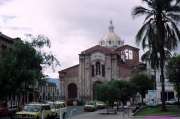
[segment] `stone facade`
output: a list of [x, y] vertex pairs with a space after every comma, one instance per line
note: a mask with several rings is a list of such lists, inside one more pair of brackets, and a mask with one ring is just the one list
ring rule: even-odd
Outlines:
[[136, 70], [138, 66], [143, 64], [139, 62], [139, 49], [131, 46], [129, 45], [124, 45], [124, 41], [122, 41], [116, 34], [115, 35], [114, 28], [111, 21], [111, 26], [109, 27], [109, 31], [105, 36], [100, 42], [100, 45], [97, 45], [86, 50], [81, 52], [79, 55], [79, 64], [69, 68], [59, 71], [59, 75], [62, 89], [64, 93], [61, 94], [64, 95], [66, 100], [93, 100], [95, 96], [95, 87], [97, 83], [101, 83], [112, 80], [128, 80], [129, 78], [132, 74]]

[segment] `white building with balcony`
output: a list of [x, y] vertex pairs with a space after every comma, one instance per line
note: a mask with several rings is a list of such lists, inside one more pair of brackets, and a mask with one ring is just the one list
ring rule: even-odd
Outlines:
[[[155, 79], [155, 88], [156, 92], [155, 90], [156, 94], [155, 93], [156, 97], [155, 101], [159, 104], [161, 103], [161, 94], [162, 90], [161, 83], [162, 85], [161, 80], [161, 74], [160, 69], [156, 70], [153, 70], [149, 64], [147, 62], [147, 73], [153, 78], [151, 79]], [[170, 101], [172, 102], [176, 100], [177, 100], [176, 93], [175, 89], [174, 91], [174, 86], [173, 84], [169, 82], [169, 80], [167, 76], [166, 69], [164, 69], [165, 71], [164, 70], [165, 84], [165, 98], [166, 102], [170, 102]]]

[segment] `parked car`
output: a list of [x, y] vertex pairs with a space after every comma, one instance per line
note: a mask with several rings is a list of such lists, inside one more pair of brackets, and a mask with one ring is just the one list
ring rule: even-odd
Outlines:
[[5, 102], [1, 102], [0, 105], [0, 117], [4, 117], [9, 115], [10, 113], [8, 109], [7, 104]]
[[107, 106], [106, 105], [104, 102], [100, 101], [95, 101], [97, 109], [103, 109]]
[[9, 114], [11, 117], [12, 119], [14, 117], [17, 111], [19, 111], [19, 109], [17, 105], [10, 105], [12, 106], [8, 107], [8, 109], [10, 113]]
[[31, 103], [26, 105], [25, 105], [22, 111], [18, 112], [16, 112], [15, 118], [18, 119], [41, 119], [43, 115], [44, 119], [48, 119], [53, 117], [53, 114], [50, 108], [50, 105], [49, 104], [39, 103]]
[[168, 104], [175, 104], [177, 102], [176, 99], [171, 99], [165, 102]]
[[48, 102], [46, 103], [50, 104], [51, 108], [51, 110], [55, 116], [55, 118], [60, 118], [61, 116], [61, 119], [66, 119], [67, 117], [67, 108], [64, 101], [56, 101], [54, 102]]
[[84, 105], [84, 111], [93, 112], [91, 111], [96, 111], [97, 109], [96, 102], [95, 101], [91, 101], [87, 103]]

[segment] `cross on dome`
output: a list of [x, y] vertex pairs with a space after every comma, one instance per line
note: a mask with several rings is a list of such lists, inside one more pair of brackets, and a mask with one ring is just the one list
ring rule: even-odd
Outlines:
[[114, 28], [112, 20], [110, 20], [109, 32], [114, 32]]

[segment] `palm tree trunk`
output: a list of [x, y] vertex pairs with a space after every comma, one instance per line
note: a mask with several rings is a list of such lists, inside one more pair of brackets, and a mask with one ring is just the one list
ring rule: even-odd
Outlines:
[[163, 61], [161, 56], [160, 66], [161, 74], [161, 78], [160, 76], [161, 80], [161, 86], [162, 90], [161, 91], [162, 95], [161, 99], [162, 103], [162, 111], [166, 111], [165, 98], [165, 85], [164, 72], [164, 61]]
[[180, 107], [180, 93], [179, 95], [180, 91], [180, 83], [178, 81], [177, 83], [177, 91], [178, 95], [177, 93], [178, 100], [178, 104]]
[[160, 63], [161, 77], [160, 76], [161, 80], [161, 85], [162, 91], [161, 89], [162, 97], [161, 96], [162, 103], [162, 111], [166, 111], [165, 100], [165, 86], [164, 82], [165, 84], [164, 73], [165, 57], [165, 53], [164, 49], [165, 41], [164, 42], [165, 38], [165, 30], [164, 25], [162, 19], [163, 21], [162, 17], [161, 12], [157, 14], [157, 27], [159, 28], [157, 28], [159, 32], [158, 33], [158, 41], [156, 45], [158, 46], [156, 46], [159, 52], [160, 58]]
[[141, 101], [142, 105], [144, 105], [143, 96], [141, 94]]

